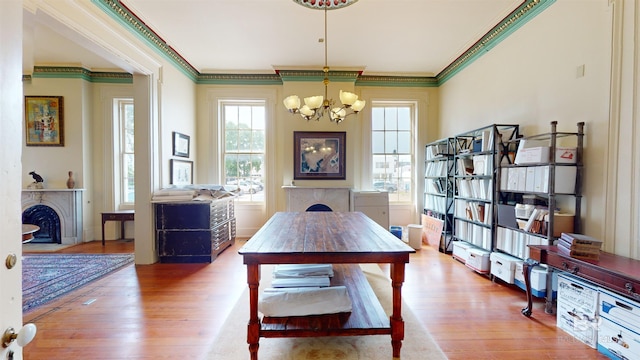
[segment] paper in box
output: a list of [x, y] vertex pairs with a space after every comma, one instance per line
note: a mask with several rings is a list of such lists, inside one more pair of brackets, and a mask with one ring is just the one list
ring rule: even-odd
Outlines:
[[490, 253], [490, 259], [491, 263], [490, 268], [490, 273], [493, 275], [510, 284], [514, 284], [515, 269], [517, 263], [522, 263], [523, 260], [503, 253], [495, 252]]
[[516, 155], [515, 160], [515, 164], [545, 163], [549, 163], [549, 149], [548, 145], [543, 147], [537, 147], [525, 148], [519, 149]]
[[599, 290], [594, 284], [580, 280], [577, 278], [563, 273], [558, 276], [557, 322], [557, 326], [592, 348], [596, 348], [598, 337], [598, 325], [600, 321], [598, 308], [599, 304]]
[[464, 263], [466, 263], [466, 262], [468, 258], [468, 250], [473, 246], [463, 241], [454, 241], [453, 244], [453, 252], [452, 254], [453, 258]]
[[600, 323], [598, 335], [597, 350], [611, 359], [617, 359], [640, 360], [640, 335], [623, 327], [605, 318]]
[[604, 289], [600, 289], [600, 302], [599, 313], [601, 322], [598, 328], [598, 342], [597, 347], [598, 351], [614, 359], [619, 359], [640, 360], [640, 303], [611, 292]]
[[490, 259], [489, 261], [490, 252], [483, 249], [475, 248], [476, 247], [468, 249], [468, 257], [465, 263], [466, 266], [472, 269], [481, 274], [485, 274], [489, 273], [490, 267]]

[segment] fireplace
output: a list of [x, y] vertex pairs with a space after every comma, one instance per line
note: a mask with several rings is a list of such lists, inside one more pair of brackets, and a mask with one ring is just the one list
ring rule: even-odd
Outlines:
[[23, 223], [29, 223], [39, 226], [40, 230], [34, 234], [34, 242], [44, 242], [66, 244], [75, 244], [83, 242], [83, 218], [82, 201], [83, 189], [29, 189], [22, 191], [22, 217]]
[[34, 233], [34, 238], [30, 241], [33, 243], [61, 243], [60, 219], [56, 212], [49, 206], [39, 204], [30, 207], [22, 212], [22, 224], [30, 224], [37, 225], [40, 229]]
[[328, 187], [310, 187], [288, 186], [283, 187], [287, 195], [287, 211], [300, 212], [308, 211], [310, 209], [321, 209], [325, 211], [344, 212], [349, 211], [350, 188]]

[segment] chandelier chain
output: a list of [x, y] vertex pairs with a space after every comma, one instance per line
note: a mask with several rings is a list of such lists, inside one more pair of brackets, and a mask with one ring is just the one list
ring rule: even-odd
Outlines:
[[324, 65], [323, 69], [324, 77], [323, 81], [324, 87], [324, 96], [313, 96], [304, 98], [305, 105], [301, 107], [300, 98], [296, 95], [289, 96], [283, 100], [283, 102], [288, 111], [294, 114], [298, 114], [308, 121], [312, 119], [318, 121], [327, 113], [331, 122], [341, 123], [347, 116], [356, 114], [363, 109], [366, 103], [364, 100], [359, 100], [357, 95], [353, 93], [340, 90], [340, 95], [341, 107], [333, 107], [335, 102], [328, 97], [329, 72], [328, 59], [328, 13], [330, 2], [325, 0], [324, 5], [324, 40]]

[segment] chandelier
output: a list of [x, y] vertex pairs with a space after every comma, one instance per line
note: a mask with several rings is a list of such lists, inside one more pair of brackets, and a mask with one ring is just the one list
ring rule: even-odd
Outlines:
[[[327, 12], [332, 2], [325, 0], [323, 4], [324, 14], [324, 68], [323, 66], [324, 77], [323, 81], [324, 87], [324, 96], [320, 95], [305, 97], [303, 106], [301, 106], [300, 98], [296, 95], [290, 95], [283, 100], [284, 105], [288, 111], [294, 114], [299, 114], [308, 121], [313, 120], [319, 121], [325, 115], [329, 115], [330, 120], [338, 124], [342, 122], [347, 116], [357, 114], [365, 107], [366, 101], [358, 99], [356, 94], [349, 92], [340, 90], [339, 96], [341, 105], [337, 107], [334, 100], [328, 98], [329, 72], [327, 50]], [[309, 1], [299, 1], [294, 0], [302, 5], [309, 6], [302, 3], [306, 3]], [[347, 5], [353, 2], [346, 1]], [[316, 1], [310, 1], [315, 4]], [[322, 1], [317, 2], [322, 4]]]

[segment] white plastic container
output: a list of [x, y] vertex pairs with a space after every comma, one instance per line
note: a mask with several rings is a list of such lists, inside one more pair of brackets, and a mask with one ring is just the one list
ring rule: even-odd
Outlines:
[[422, 235], [423, 231], [422, 229], [422, 225], [416, 224], [409, 224], [408, 227], [408, 242], [411, 247], [416, 250], [420, 250], [422, 245]]

